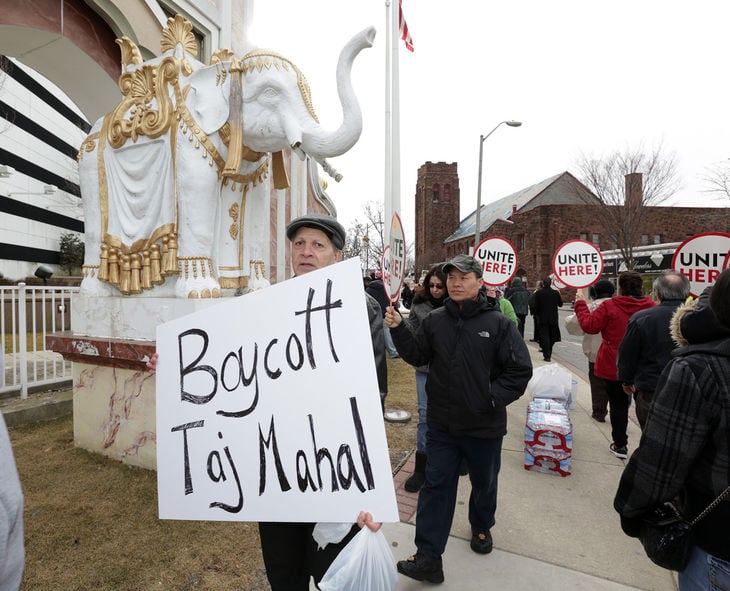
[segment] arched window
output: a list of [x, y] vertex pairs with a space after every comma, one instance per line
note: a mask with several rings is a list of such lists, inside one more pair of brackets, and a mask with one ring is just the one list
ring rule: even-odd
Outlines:
[[438, 202], [440, 197], [440, 186], [438, 183], [434, 183], [432, 190], [432, 198], [433, 202]]

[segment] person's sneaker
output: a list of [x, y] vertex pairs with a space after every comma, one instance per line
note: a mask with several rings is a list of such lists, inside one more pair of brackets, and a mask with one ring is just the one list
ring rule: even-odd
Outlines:
[[432, 583], [443, 583], [444, 577], [442, 566], [442, 559], [430, 557], [418, 553], [405, 560], [398, 561], [397, 566], [398, 572], [410, 578], [420, 581], [426, 581]]
[[473, 532], [470, 545], [473, 551], [480, 554], [487, 554], [491, 552], [493, 547], [493, 542], [490, 530], [485, 532]]
[[610, 451], [618, 458], [622, 459], [626, 459], [628, 455], [628, 451], [626, 446], [619, 447], [612, 443], [610, 445]]

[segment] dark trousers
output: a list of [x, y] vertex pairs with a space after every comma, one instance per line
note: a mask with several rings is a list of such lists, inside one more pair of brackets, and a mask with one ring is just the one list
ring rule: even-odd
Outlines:
[[627, 435], [628, 415], [628, 411], [630, 404], [630, 396], [625, 393], [619, 381], [605, 380], [608, 395], [610, 411], [610, 420], [612, 432], [613, 443], [618, 447], [626, 447], [628, 440]]
[[279, 523], [268, 522], [259, 524], [259, 530], [263, 557], [267, 575], [272, 591], [310, 591], [310, 575], [317, 585], [338, 554], [360, 529], [356, 524], [340, 543], [327, 545], [324, 549], [318, 551], [317, 544], [311, 536], [315, 523]]
[[645, 390], [637, 390], [634, 392], [634, 396], [636, 414], [641, 430], [644, 430], [648, 416], [654, 392]]
[[606, 388], [606, 381], [603, 379], [595, 376], [594, 369], [595, 364], [593, 362], [589, 362], [589, 369], [588, 373], [592, 402], [592, 414], [594, 417], [605, 418], [608, 411], [608, 394]]
[[533, 315], [533, 341], [538, 342], [539, 342], [540, 332], [539, 318], [535, 315]]
[[433, 557], [440, 557], [444, 552], [453, 520], [459, 479], [459, 468], [462, 458], [467, 461], [472, 490], [469, 501], [469, 520], [473, 532], [488, 531], [495, 523], [498, 481], [501, 458], [502, 437], [496, 438], [455, 437], [430, 427], [427, 434], [427, 459], [424, 484], [419, 493], [417, 512], [415, 541], [418, 553]]
[[554, 330], [550, 324], [541, 324], [539, 327], [539, 334], [538, 339], [539, 345], [545, 359], [550, 359], [555, 341], [553, 337]]
[[526, 314], [516, 314], [518, 321], [518, 330], [521, 336], [524, 337], [525, 322], [526, 318]]

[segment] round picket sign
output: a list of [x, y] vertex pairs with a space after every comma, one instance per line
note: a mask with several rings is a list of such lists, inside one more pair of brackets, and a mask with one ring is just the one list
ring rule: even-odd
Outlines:
[[510, 241], [500, 236], [492, 236], [484, 239], [479, 243], [474, 252], [474, 258], [481, 264], [483, 271], [482, 278], [485, 284], [492, 286], [500, 286], [509, 283], [517, 271], [518, 258], [516, 249]]
[[714, 283], [721, 272], [728, 264], [730, 252], [730, 234], [718, 232], [707, 232], [695, 235], [687, 239], [676, 249], [672, 259], [672, 269], [687, 276], [690, 282], [690, 292], [692, 296], [698, 297], [706, 287]]
[[575, 239], [563, 243], [556, 251], [553, 258], [553, 272], [558, 281], [568, 287], [576, 289], [588, 287], [597, 282], [603, 272], [604, 262], [600, 249], [591, 242]]
[[383, 284], [385, 292], [390, 302], [394, 304], [398, 301], [400, 292], [405, 279], [406, 267], [406, 246], [404, 232], [402, 223], [398, 214], [394, 212], [389, 235], [389, 244], [385, 247], [381, 263]]

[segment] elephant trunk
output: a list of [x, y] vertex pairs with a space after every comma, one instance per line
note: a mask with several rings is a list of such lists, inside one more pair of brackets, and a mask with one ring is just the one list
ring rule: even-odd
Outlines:
[[304, 130], [301, 143], [302, 150], [318, 161], [326, 158], [340, 155], [348, 151], [359, 139], [362, 129], [362, 113], [351, 82], [351, 69], [355, 58], [361, 50], [372, 46], [376, 30], [372, 27], [368, 27], [353, 37], [341, 51], [336, 70], [338, 92], [342, 107], [343, 119], [339, 128], [329, 132], [317, 125], [311, 129]]
[[230, 65], [230, 74], [231, 78], [230, 83], [229, 114], [228, 121], [230, 133], [228, 148], [228, 153], [224, 168], [222, 173], [224, 177], [228, 177], [237, 174], [240, 168], [243, 148], [243, 135], [241, 114], [242, 108], [242, 81], [241, 66], [237, 60], [233, 59]]

